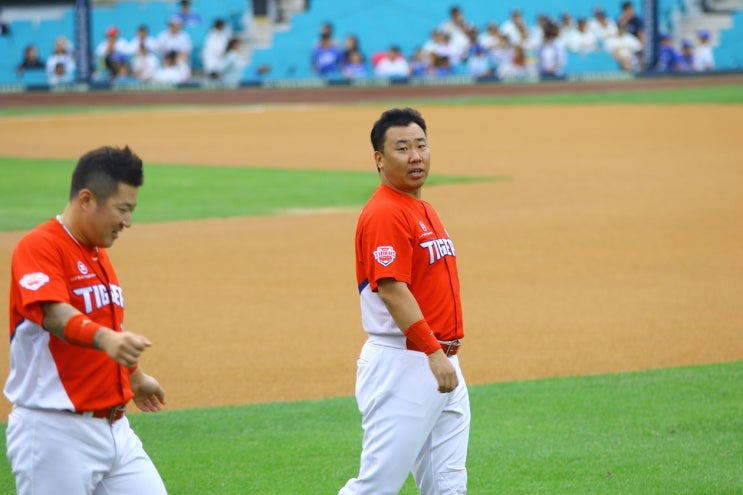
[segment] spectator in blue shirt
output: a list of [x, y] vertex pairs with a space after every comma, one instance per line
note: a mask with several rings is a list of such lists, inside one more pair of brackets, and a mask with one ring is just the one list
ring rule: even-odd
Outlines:
[[184, 26], [195, 26], [201, 24], [202, 18], [200, 14], [192, 9], [190, 0], [180, 0], [180, 10], [174, 15], [180, 18]]
[[311, 62], [313, 71], [318, 75], [323, 77], [340, 72], [341, 65], [343, 58], [343, 53], [341, 49], [335, 45], [329, 33], [323, 33], [320, 38], [320, 42], [314, 49], [311, 56]]
[[680, 55], [674, 47], [670, 35], [664, 33], [659, 37], [660, 45], [656, 69], [660, 72], [677, 72], [682, 70], [682, 61]]

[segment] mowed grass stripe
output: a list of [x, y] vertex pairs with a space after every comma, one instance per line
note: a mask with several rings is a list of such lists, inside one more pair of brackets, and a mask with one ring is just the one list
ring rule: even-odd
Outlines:
[[[145, 183], [139, 194], [139, 205], [135, 213], [136, 222], [157, 222], [212, 218], [271, 215], [297, 210], [360, 207], [379, 183], [379, 176], [371, 170], [362, 172], [207, 166], [187, 166], [146, 164]], [[0, 231], [29, 229], [63, 209], [69, 193], [70, 176], [75, 165], [75, 160], [55, 160], [0, 158]], [[483, 178], [433, 175], [429, 178], [428, 185], [499, 180], [507, 180], [507, 177]]]

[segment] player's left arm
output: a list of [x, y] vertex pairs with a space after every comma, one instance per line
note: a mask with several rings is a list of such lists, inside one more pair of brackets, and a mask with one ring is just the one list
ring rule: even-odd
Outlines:
[[[423, 319], [423, 314], [417, 301], [409, 289], [406, 283], [390, 278], [385, 278], [378, 281], [378, 293], [398, 327], [406, 331], [406, 335], [410, 338], [409, 331], [412, 326]], [[459, 382], [455, 369], [440, 347], [432, 353], [428, 354], [430, 368], [438, 383], [438, 390], [443, 393], [451, 392], [458, 386]]]
[[131, 373], [130, 378], [131, 387], [134, 394], [133, 400], [136, 406], [141, 410], [145, 412], [159, 412], [165, 404], [165, 394], [164, 390], [155, 378], [146, 374], [139, 367]]

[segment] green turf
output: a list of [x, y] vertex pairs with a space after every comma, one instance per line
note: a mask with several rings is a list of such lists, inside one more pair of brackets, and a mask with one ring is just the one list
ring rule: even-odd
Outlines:
[[743, 85], [721, 85], [708, 87], [691, 87], [658, 89], [610, 91], [581, 93], [568, 91], [560, 94], [545, 94], [510, 96], [488, 96], [453, 98], [441, 103], [451, 105], [495, 105], [499, 104], [518, 105], [543, 105], [566, 104], [574, 105], [605, 104], [718, 104], [743, 103]]
[[[278, 214], [293, 209], [360, 207], [379, 183], [378, 175], [372, 170], [360, 172], [273, 169], [238, 167], [159, 166], [147, 164], [145, 170], [145, 185], [140, 189], [139, 204], [134, 215], [134, 222], [174, 221], [178, 220]], [[70, 178], [75, 161], [7, 158], [0, 158], [0, 231], [28, 229], [62, 211], [67, 201]], [[460, 177], [431, 175], [428, 185], [490, 180], [508, 180], [502, 177]]]
[[[468, 462], [469, 492], [478, 495], [504, 494], [509, 495], [730, 495], [743, 493], [743, 361], [730, 363], [619, 374], [539, 380], [474, 386], [470, 390], [473, 418]], [[360, 418], [352, 397], [315, 401], [222, 407], [130, 415], [131, 421], [163, 476], [170, 493], [181, 495], [223, 494], [334, 494], [357, 470], [361, 437]], [[12, 493], [13, 482], [7, 464], [0, 471], [0, 493]], [[410, 478], [401, 493], [407, 495], [418, 493]]]
[[[580, 89], [580, 83], [575, 83], [574, 89], [562, 87], [559, 94], [548, 90], [550, 83], [543, 83], [544, 92], [540, 94], [501, 96], [497, 95], [499, 88], [514, 86], [515, 84], [493, 85], [493, 96], [439, 98], [433, 99], [426, 98], [405, 100], [405, 105], [415, 102], [419, 104], [456, 105], [466, 104], [489, 105], [514, 104], [514, 105], [531, 104], [547, 105], [552, 104], [681, 104], [716, 104], [743, 103], [743, 85], [728, 84], [710, 85], [676, 88], [638, 89], [629, 88], [619, 91], [597, 91], [585, 92]], [[159, 111], [165, 108], [184, 108], [182, 104], [163, 105], [97, 106], [63, 106], [14, 108], [0, 109], [1, 116], [97, 113], [139, 111]], [[199, 108], [210, 107], [219, 108], [220, 105], [198, 105]], [[380, 102], [374, 102], [373, 106], [379, 106]], [[389, 103], [395, 102], [392, 98]]]

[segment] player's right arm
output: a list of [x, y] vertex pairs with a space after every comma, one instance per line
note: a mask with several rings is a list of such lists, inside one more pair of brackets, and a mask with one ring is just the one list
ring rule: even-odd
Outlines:
[[119, 364], [131, 368], [137, 364], [140, 356], [147, 347], [151, 346], [151, 342], [146, 337], [127, 332], [118, 332], [106, 327], [99, 327], [96, 331], [90, 345], [77, 342], [70, 342], [70, 337], [64, 333], [71, 321], [85, 316], [72, 305], [62, 302], [42, 302], [41, 307], [44, 315], [42, 324], [45, 329], [61, 339], [76, 345], [89, 346], [103, 351], [113, 360]]

